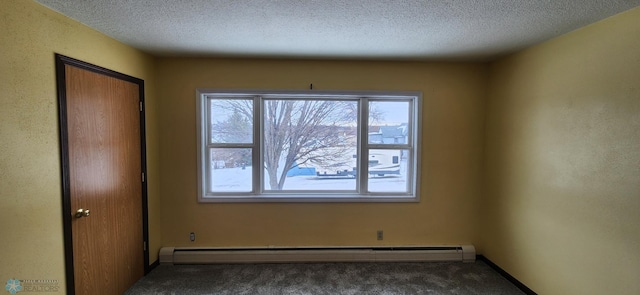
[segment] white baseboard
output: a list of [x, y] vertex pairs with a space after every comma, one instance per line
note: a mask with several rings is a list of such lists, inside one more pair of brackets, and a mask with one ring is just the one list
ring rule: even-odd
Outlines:
[[281, 247], [259, 248], [213, 248], [165, 247], [161, 248], [159, 258], [161, 264], [210, 264], [233, 263], [282, 263], [325, 262], [409, 262], [442, 261], [474, 262], [476, 254], [474, 245], [455, 245], [453, 246], [410, 246], [378, 247]]

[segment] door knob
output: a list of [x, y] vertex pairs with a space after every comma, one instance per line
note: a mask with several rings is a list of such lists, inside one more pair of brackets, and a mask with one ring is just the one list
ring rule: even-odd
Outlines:
[[90, 210], [86, 209], [86, 210], [81, 208], [76, 211], [75, 216], [76, 218], [89, 217], [90, 213]]

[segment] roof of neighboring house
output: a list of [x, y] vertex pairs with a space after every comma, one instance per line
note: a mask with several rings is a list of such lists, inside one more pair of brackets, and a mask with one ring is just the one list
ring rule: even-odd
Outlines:
[[390, 126], [370, 126], [369, 128], [369, 132], [372, 133], [381, 133], [383, 138], [388, 138], [403, 137], [407, 135], [408, 127], [407, 129], [407, 124], [400, 124], [402, 125]]

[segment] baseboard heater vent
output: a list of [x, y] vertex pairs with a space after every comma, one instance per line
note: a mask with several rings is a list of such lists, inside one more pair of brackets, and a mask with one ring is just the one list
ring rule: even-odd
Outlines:
[[193, 248], [165, 247], [161, 248], [159, 256], [160, 264], [214, 264], [237, 263], [263, 263], [328, 262], [412, 262], [435, 261], [449, 261], [474, 262], [476, 257], [475, 247], [471, 245], [458, 245], [456, 246], [432, 246], [408, 247], [404, 246], [394, 247], [292, 247], [246, 248]]

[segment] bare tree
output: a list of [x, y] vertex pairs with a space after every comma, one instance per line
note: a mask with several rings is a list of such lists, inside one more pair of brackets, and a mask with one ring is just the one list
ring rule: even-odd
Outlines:
[[349, 102], [325, 100], [270, 100], [265, 103], [264, 117], [264, 154], [265, 168], [269, 177], [269, 184], [271, 188], [280, 190], [284, 187], [287, 171], [297, 165], [302, 165], [308, 162], [321, 166], [332, 165], [344, 165], [345, 158], [351, 158], [352, 151], [356, 130], [355, 125], [351, 128], [344, 123], [355, 122], [358, 113], [351, 113], [353, 102]]
[[[353, 101], [325, 100], [306, 99], [302, 100], [295, 100], [284, 99], [280, 100], [265, 100], [263, 110], [263, 148], [264, 168], [267, 172], [269, 180], [269, 185], [272, 190], [283, 190], [287, 172], [296, 165], [301, 165], [308, 163], [320, 166], [336, 166], [343, 165], [351, 159], [355, 150], [355, 146], [357, 130], [356, 124], [358, 111], [357, 103]], [[248, 100], [226, 100], [218, 106], [243, 115], [249, 119], [253, 118], [252, 101]]]

